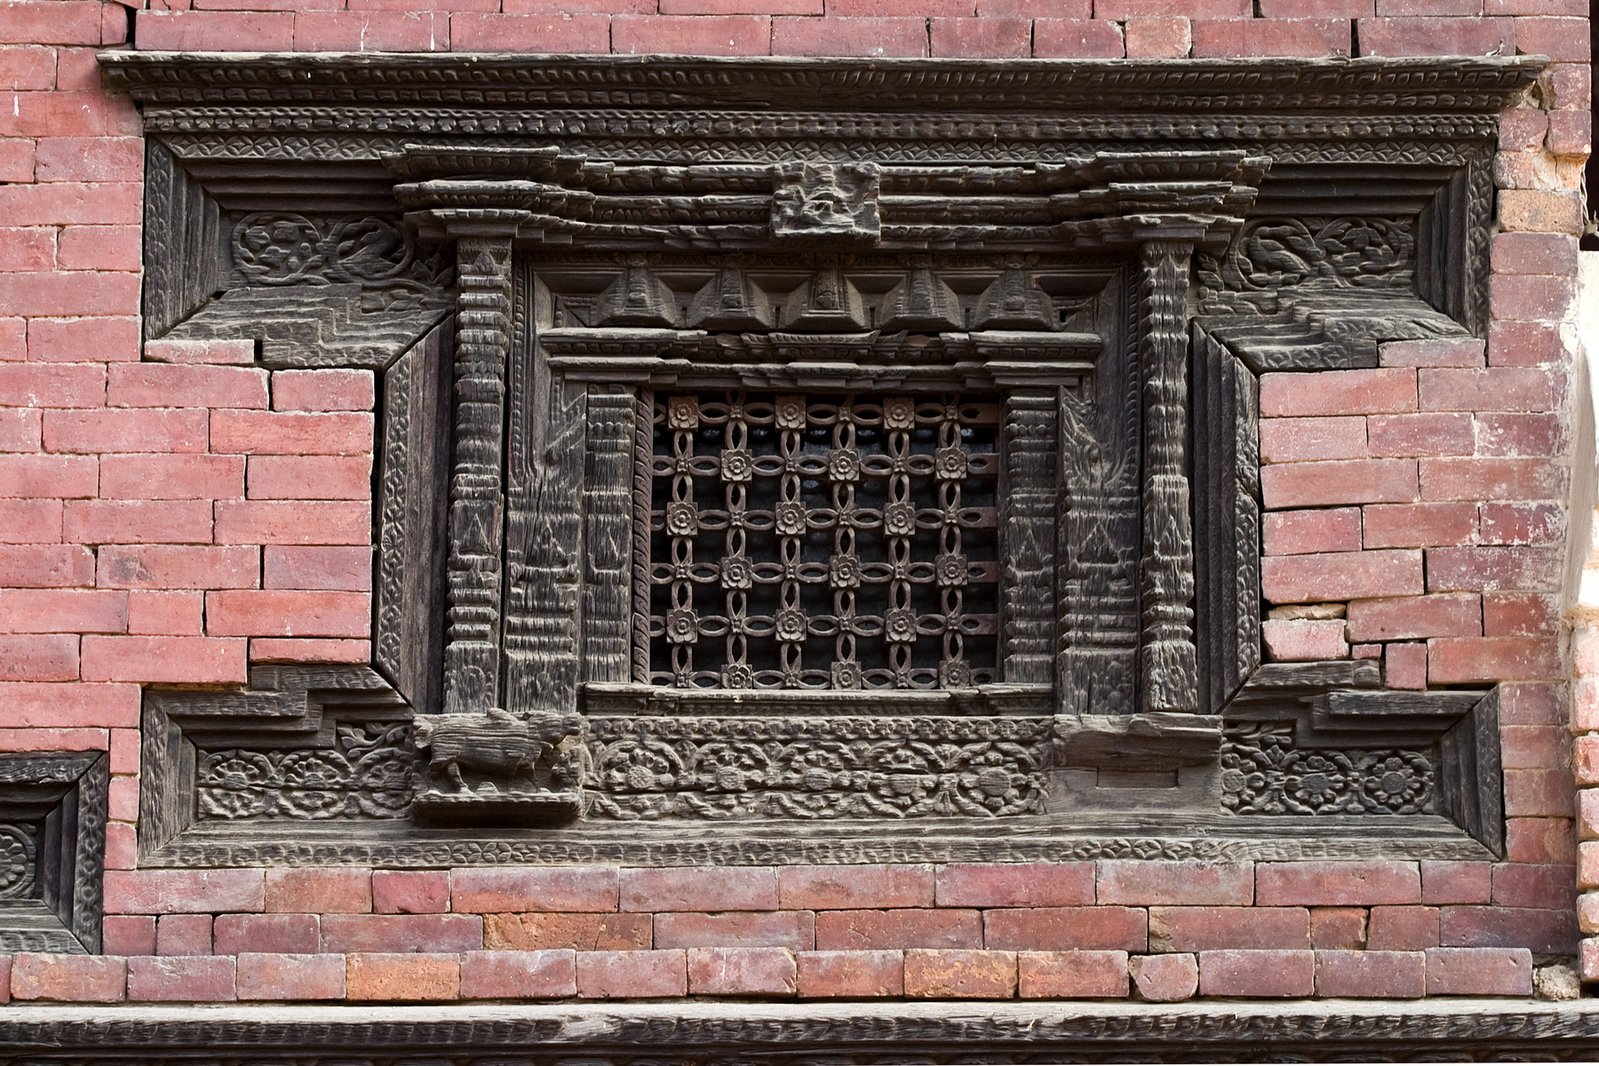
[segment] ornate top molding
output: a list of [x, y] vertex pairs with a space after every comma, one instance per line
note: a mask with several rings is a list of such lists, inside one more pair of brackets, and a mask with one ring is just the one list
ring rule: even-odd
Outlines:
[[1492, 112], [1508, 105], [1546, 62], [1539, 57], [1185, 61], [1181, 64], [1132, 60], [1012, 61], [883, 59], [867, 64], [821, 59], [775, 58], [753, 59], [497, 55], [239, 54], [120, 52], [101, 57], [112, 81], [142, 101], [163, 104], [265, 105], [318, 103], [385, 106], [560, 107], [566, 108], [763, 107], [804, 99], [828, 110], [882, 112], [886, 100], [898, 111], [1008, 112], [1012, 111], [1221, 113], [1335, 112], [1340, 114]]

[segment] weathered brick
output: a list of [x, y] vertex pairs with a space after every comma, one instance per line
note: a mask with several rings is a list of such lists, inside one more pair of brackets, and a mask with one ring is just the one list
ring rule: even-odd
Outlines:
[[470, 913], [523, 911], [588, 912], [617, 910], [619, 877], [615, 867], [592, 867], [492, 868], [452, 870], [450, 890], [453, 911]]
[[160, 916], [157, 926], [155, 954], [165, 956], [194, 956], [213, 954], [213, 920], [210, 914], [165, 914]]
[[12, 958], [10, 993], [12, 999], [26, 1001], [39, 1000], [69, 1002], [117, 1002], [126, 998], [127, 960], [119, 957], [76, 955], [58, 955], [22, 952]]
[[1195, 17], [1192, 30], [1193, 56], [1198, 57], [1233, 57], [1278, 56], [1314, 57], [1352, 54], [1351, 23], [1347, 18], [1240, 18], [1215, 20]]
[[1441, 594], [1353, 601], [1348, 605], [1347, 622], [1350, 639], [1358, 641], [1384, 641], [1435, 637], [1480, 635], [1482, 628], [1480, 597], [1470, 593]]
[[1253, 907], [1247, 906], [1151, 907], [1149, 913], [1149, 950], [1164, 952], [1195, 952], [1229, 948], [1268, 949], [1310, 948], [1310, 914], [1304, 907]]
[[271, 545], [263, 549], [262, 582], [265, 589], [313, 591], [370, 591], [372, 575], [372, 551], [371, 547], [287, 546]]
[[297, 51], [390, 51], [421, 52], [447, 48], [449, 38], [446, 12], [398, 11], [382, 14], [362, 12], [313, 11], [302, 10], [295, 13], [293, 48]]
[[1554, 591], [1559, 587], [1561, 561], [1558, 549], [1537, 547], [1484, 546], [1480, 547], [1441, 547], [1427, 550], [1427, 581], [1430, 591], [1497, 591], [1501, 590]]
[[783, 947], [794, 951], [811, 950], [815, 945], [815, 912], [786, 910], [778, 912], [729, 912], [715, 913], [669, 912], [655, 916], [653, 938], [656, 948], [743, 947]]
[[286, 51], [293, 47], [293, 14], [288, 11], [172, 11], [152, 10], [142, 14], [137, 24], [135, 42], [139, 49], [170, 51], [254, 51], [263, 50]]
[[1015, 995], [1017, 988], [1017, 954], [1010, 951], [943, 949], [912, 949], [905, 952], [904, 990], [906, 996], [914, 998], [1005, 999]]
[[233, 365], [249, 366], [255, 362], [255, 342], [250, 339], [182, 339], [169, 337], [145, 341], [143, 348], [144, 358], [152, 362]]
[[1521, 367], [1526, 368], [1556, 364], [1565, 358], [1566, 347], [1559, 331], [1550, 323], [1511, 321], [1497, 321], [1489, 324], [1488, 360], [1491, 367]]
[[1316, 954], [1315, 991], [1318, 996], [1364, 998], [1420, 998], [1426, 994], [1426, 957], [1421, 951], [1390, 951], [1318, 950]]
[[936, 904], [942, 907], [1046, 907], [1093, 903], [1095, 898], [1095, 867], [1091, 862], [1066, 862], [1062, 863], [956, 863], [937, 867]]
[[802, 998], [874, 998], [897, 997], [904, 995], [903, 952], [896, 950], [867, 950], [863, 951], [802, 951], [797, 953], [797, 993]]
[[538, 951], [469, 951], [462, 955], [460, 961], [460, 996], [464, 999], [566, 998], [577, 992], [575, 951], [558, 949]]
[[75, 410], [51, 410], [44, 413], [42, 432], [43, 446], [47, 451], [61, 453], [144, 452], [201, 452], [207, 448], [207, 415], [204, 411], [163, 409], [104, 409], [91, 412]]
[[578, 995], [585, 998], [667, 998], [685, 996], [688, 990], [686, 951], [681, 950], [626, 951], [587, 951], [578, 953], [576, 959]]
[[169, 957], [136, 957], [128, 960], [127, 989], [128, 998], [135, 1001], [202, 1002], [231, 1001], [235, 999], [235, 961], [232, 957], [214, 956], [173, 956]]
[[[1425, 457], [1470, 455], [1475, 443], [1473, 417], [1465, 412], [1422, 412], [1402, 415], [1375, 415], [1367, 419], [1369, 454], [1382, 457]], [[1424, 475], [1430, 464], [1422, 463]]]
[[241, 1000], [276, 1001], [341, 1000], [345, 998], [346, 959], [341, 955], [251, 952], [240, 954], [237, 959], [236, 982], [237, 998]]
[[157, 500], [185, 500], [242, 497], [244, 489], [244, 459], [235, 456], [162, 454], [117, 454], [102, 456], [99, 461], [99, 495], [109, 499]]
[[109, 914], [211, 913], [229, 911], [261, 911], [264, 901], [265, 875], [263, 869], [230, 869], [226, 870], [162, 870], [108, 871], [105, 876], [105, 911]]
[[620, 871], [620, 909], [626, 911], [684, 911], [775, 910], [779, 907], [776, 871], [769, 867], [736, 867], [732, 868], [627, 868]]
[[189, 406], [211, 408], [246, 408], [265, 409], [268, 405], [268, 375], [266, 370], [246, 367], [145, 363], [110, 365], [104, 393], [105, 402], [112, 406], [151, 407], [163, 408], [172, 406], [173, 397], [181, 397]]
[[930, 53], [925, 17], [829, 17], [773, 17], [772, 23], [771, 51], [773, 55], [840, 56], [892, 56], [925, 57]]
[[32, 634], [28, 635], [0, 635], [0, 681], [76, 681], [79, 676], [79, 638], [69, 634]]
[[1301, 419], [1260, 419], [1260, 461], [1268, 463], [1301, 462], [1331, 459], [1366, 459], [1368, 454], [1366, 440], [1366, 420], [1358, 416], [1326, 416]]
[[102, 547], [99, 556], [99, 585], [109, 588], [195, 589], [249, 588], [259, 577], [259, 549], [244, 546], [230, 547], [139, 545]]
[[1367, 929], [1367, 910], [1360, 908], [1325, 907], [1312, 909], [1310, 913], [1310, 935], [1311, 945], [1318, 950], [1354, 950], [1366, 947]]
[[1420, 876], [1416, 863], [1385, 860], [1340, 861], [1334, 860], [1310, 861], [1258, 864], [1256, 868], [1256, 904], [1262, 906], [1300, 905], [1313, 906], [1361, 906], [1420, 902]]
[[1418, 370], [1421, 408], [1425, 411], [1541, 412], [1550, 410], [1557, 401], [1557, 379], [1549, 370], [1527, 367], [1496, 367], [1468, 369], [1443, 368]]
[[213, 926], [213, 950], [218, 954], [238, 954], [249, 951], [273, 954], [300, 955], [316, 953], [320, 948], [320, 920], [316, 914], [221, 914], [216, 917]]
[[1130, 993], [1130, 980], [1127, 953], [1122, 951], [1068, 951], [1064, 952], [1021, 952], [1017, 954], [1018, 974], [1018, 997], [1023, 998], [1077, 999], [1082, 998], [1126, 998]]
[[1400, 595], [1418, 595], [1423, 592], [1422, 560], [1420, 551], [1391, 550], [1275, 557], [1262, 559], [1262, 586], [1265, 597], [1273, 603], [1305, 603]]
[[1424, 499], [1447, 500], [1518, 500], [1563, 497], [1567, 490], [1566, 470], [1552, 461], [1539, 459], [1497, 458], [1474, 457], [1421, 459], [1420, 466], [1422, 495]]
[[816, 915], [816, 948], [824, 950], [900, 949], [915, 947], [940, 948], [975, 948], [983, 945], [983, 925], [979, 911], [964, 909], [900, 909], [894, 910], [828, 911]]
[[328, 591], [224, 590], [207, 593], [207, 632], [217, 636], [364, 637], [371, 631], [371, 599], [369, 593]]
[[346, 998], [351, 1001], [390, 1002], [451, 1001], [458, 999], [460, 991], [460, 964], [456, 955], [426, 954], [360, 953], [348, 955], [346, 961]]
[[1574, 903], [1558, 909], [1518, 908], [1499, 906], [1448, 906], [1441, 908], [1440, 939], [1445, 946], [1471, 946], [1525, 948], [1540, 954], [1573, 954], [1579, 936]]
[[800, 866], [779, 868], [777, 872], [779, 905], [785, 909], [835, 910], [932, 906], [934, 902], [934, 867], [923, 865], [848, 865], [844, 866]]
[[1191, 998], [1196, 994], [1198, 986], [1198, 969], [1197, 956], [1193, 954], [1170, 954], [1151, 956], [1135, 956], [1130, 959], [1129, 968], [1133, 981], [1133, 989], [1138, 998], [1151, 1002], [1174, 1002]]
[[223, 500], [216, 504], [213, 536], [218, 543], [341, 545], [365, 545], [371, 542], [371, 507], [363, 502], [256, 500]]
[[1478, 533], [1479, 513], [1475, 503], [1374, 504], [1364, 508], [1363, 538], [1365, 548], [1423, 547], [1467, 545], [1473, 543]]
[[1036, 58], [1119, 58], [1124, 55], [1125, 46], [1120, 28], [1115, 23], [1102, 19], [1086, 20], [1061, 18], [1037, 18], [1033, 25], [1032, 55]]
[[1440, 942], [1439, 911], [1436, 906], [1378, 906], [1371, 908], [1368, 923], [1367, 947], [1374, 950], [1392, 950], [1413, 951], [1438, 946]]
[[0, 454], [0, 497], [25, 498], [32, 497], [91, 498], [99, 494], [99, 462], [95, 457], [40, 455]]
[[[144, 543], [209, 544], [212, 536], [212, 506], [209, 500], [180, 501], [112, 500], [69, 501], [65, 507], [61, 521], [64, 535], [74, 544], [121, 544]], [[249, 550], [253, 568], [256, 552]], [[113, 553], [127, 559], [126, 553]]]
[[[6, 707], [9, 728], [46, 726], [55, 728], [78, 727], [138, 727], [140, 690], [137, 685], [123, 684], [0, 682], [0, 704]], [[133, 913], [153, 913], [134, 909]], [[107, 913], [120, 913], [108, 908]]]
[[1506, 18], [1422, 17], [1377, 17], [1359, 19], [1357, 25], [1362, 55], [1393, 57], [1445, 55], [1495, 55], [1512, 51], [1513, 20]]
[[245, 681], [247, 670], [246, 646], [243, 640], [182, 636], [116, 636], [86, 635], [81, 640], [80, 671], [84, 681], [123, 681], [147, 683], [239, 683]]
[[1440, 947], [1426, 950], [1426, 991], [1428, 995], [1509, 995], [1526, 996], [1532, 993], [1532, 969], [1531, 954], [1526, 948], [1460, 948]]
[[1199, 990], [1202, 995], [1245, 997], [1300, 997], [1313, 995], [1315, 975], [1315, 954], [1310, 950], [1244, 950], [1203, 951], [1199, 953]]
[[1525, 726], [1501, 725], [1501, 763], [1508, 768], [1531, 769], [1570, 765], [1572, 761], [1570, 737], [1566, 730], [1552, 726]]
[[[935, 17], [930, 20], [930, 48], [932, 56], [968, 58], [1026, 58], [1033, 54], [1035, 21], [1025, 17], [1009, 17], [993, 13], [974, 18], [953, 18]], [[1120, 36], [1112, 33], [1117, 39], [1115, 47], [1120, 56]], [[1049, 31], [1046, 27], [1046, 47], [1049, 47]], [[1045, 19], [1038, 21], [1046, 22], [1057, 21]]]
[[369, 913], [372, 909], [372, 872], [369, 868], [353, 867], [332, 868], [269, 869], [266, 874], [264, 910], [268, 912], [309, 913]]
[[1577, 891], [1575, 871], [1571, 866], [1510, 863], [1494, 865], [1492, 872], [1492, 902], [1507, 908], [1569, 909], [1575, 906]]
[[1343, 619], [1268, 619], [1261, 624], [1261, 640], [1266, 659], [1270, 661], [1316, 661], [1349, 657], [1350, 648], [1346, 638], [1346, 628]]
[[219, 454], [342, 455], [370, 452], [373, 447], [373, 416], [367, 413], [342, 411], [326, 412], [235, 410], [216, 410], [210, 414], [210, 447]]
[[1384, 342], [1379, 345], [1379, 360], [1383, 366], [1482, 366], [1485, 358], [1485, 343], [1477, 338], [1433, 338]]
[[108, 915], [102, 921], [102, 951], [108, 956], [153, 955], [156, 951], [156, 917], [147, 915]]
[[1127, 904], [1248, 905], [1253, 899], [1254, 866], [1247, 863], [1217, 863], [1201, 861], [1123, 860], [1103, 860], [1098, 863], [1097, 901], [1101, 903]]
[[1422, 860], [1420, 867], [1422, 882], [1422, 901], [1427, 904], [1464, 903], [1486, 903], [1490, 901], [1491, 885], [1491, 867], [1488, 863], [1444, 860]]
[[73, 408], [98, 408], [104, 405], [106, 393], [106, 367], [93, 365], [28, 363], [24, 364], [0, 364], [0, 406], [14, 407]]
[[984, 945], [991, 949], [1060, 951], [1065, 950], [1122, 950], [1132, 952], [1146, 951], [1148, 943], [1147, 912], [1140, 908], [1111, 906], [1073, 907], [990, 910], [984, 913]]
[[[1505, 770], [1504, 777], [1506, 814], [1509, 818], [1507, 834], [1512, 837], [1517, 833], [1516, 822], [1524, 818], [1570, 819], [1574, 806], [1574, 789], [1569, 768], [1532, 770]], [[1545, 848], [1550, 824], [1538, 827], [1536, 835], [1545, 838]], [[1518, 853], [1514, 856], [1519, 861], [1531, 861]], [[1564, 832], [1569, 835], [1569, 826], [1563, 826]], [[1527, 841], [1527, 847], [1531, 848], [1533, 842]]]
[[[1479, 541], [1486, 545], [1549, 545], [1561, 543], [1568, 527], [1566, 508], [1560, 504], [1527, 502], [1511, 503], [1486, 502], [1494, 497], [1485, 495], [1481, 510]], [[1555, 495], [1565, 495], [1563, 488]], [[1563, 479], [1564, 470], [1558, 476]]]
[[254, 638], [249, 640], [249, 655], [251, 663], [365, 663], [370, 660], [371, 644], [369, 640], [318, 638], [301, 639], [287, 638]]
[[797, 964], [793, 951], [776, 947], [696, 947], [687, 950], [688, 991], [690, 995], [759, 996], [791, 996], [797, 992]]
[[742, 56], [767, 54], [770, 49], [771, 26], [769, 16], [742, 14], [686, 16], [650, 13], [646, 14], [616, 14], [611, 19], [611, 51], [618, 54], [661, 54]]
[[1311, 373], [1266, 373], [1260, 378], [1260, 412], [1263, 418], [1318, 416], [1345, 416], [1363, 414], [1390, 414], [1417, 410], [1417, 371], [1401, 368], [1384, 368]]
[[1515, 680], [1533, 680], [1559, 676], [1559, 648], [1550, 639], [1521, 637], [1460, 637], [1429, 640], [1429, 681], [1440, 685]]
[[568, 948], [580, 951], [608, 951], [617, 952], [649, 950], [653, 942], [653, 915], [641, 913], [581, 913], [575, 914], [510, 913], [485, 915], [484, 947], [496, 949], [533, 950]]
[[0, 499], [0, 544], [34, 544], [60, 542], [63, 538], [63, 520], [64, 506], [62, 500], [12, 500]]
[[1362, 503], [1397, 503], [1418, 499], [1418, 463], [1412, 459], [1363, 459], [1296, 463], [1262, 467], [1261, 472], [1262, 498], [1267, 509], [1280, 509]]
[[330, 914], [321, 917], [321, 949], [325, 951], [352, 953], [456, 952], [477, 950], [483, 947], [482, 920], [480, 915], [457, 914], [382, 915]]
[[602, 54], [608, 52], [610, 43], [609, 20], [606, 16], [590, 14], [576, 15], [490, 14], [467, 13], [452, 15], [450, 22], [450, 40], [452, 51], [524, 51], [528, 52]]
[[442, 913], [450, 910], [450, 876], [448, 871], [402, 870], [379, 871], [372, 873], [373, 910], [378, 913]]
[[1262, 515], [1263, 554], [1268, 555], [1293, 555], [1357, 551], [1361, 549], [1361, 509], [1352, 507], [1273, 512]]
[[253, 455], [247, 458], [246, 479], [246, 496], [251, 499], [293, 500], [298, 499], [334, 500], [363, 500], [372, 498], [372, 460], [370, 456], [311, 456]]

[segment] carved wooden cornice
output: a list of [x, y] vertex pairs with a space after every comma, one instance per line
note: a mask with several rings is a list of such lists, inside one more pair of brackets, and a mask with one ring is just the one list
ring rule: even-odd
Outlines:
[[102, 57], [112, 82], [148, 104], [248, 106], [330, 104], [400, 108], [670, 108], [809, 107], [852, 112], [1142, 112], [1234, 115], [1324, 112], [1341, 115], [1489, 114], [1511, 103], [1547, 61], [1537, 57], [1184, 60], [1181, 64], [1134, 60], [1040, 60], [878, 59], [865, 64], [802, 58], [684, 58], [659, 56], [278, 54], [120, 52]]

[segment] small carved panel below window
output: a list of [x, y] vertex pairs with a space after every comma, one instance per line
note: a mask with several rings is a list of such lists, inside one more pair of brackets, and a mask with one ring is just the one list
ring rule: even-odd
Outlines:
[[765, 395], [736, 393], [658, 395], [654, 408], [653, 454], [648, 457], [650, 532], [649, 586], [650, 683], [679, 688], [782, 689], [944, 689], [997, 681], [1000, 566], [997, 553], [1000, 405], [960, 396]]

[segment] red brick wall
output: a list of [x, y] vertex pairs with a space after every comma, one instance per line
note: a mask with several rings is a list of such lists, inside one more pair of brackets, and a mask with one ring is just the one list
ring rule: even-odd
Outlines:
[[[1589, 142], [1588, 28], [1583, 0], [593, 0], [192, 0], [152, 0], [149, 9], [96, 0], [11, 0], [0, 16], [0, 750], [109, 749], [113, 774], [104, 957], [0, 956], [0, 1000], [219, 1000], [533, 998], [707, 995], [985, 997], [1395, 996], [1530, 993], [1535, 965], [1574, 950], [1577, 840], [1558, 598], [1569, 477], [1568, 365], [1580, 205], [1575, 183]], [[821, 55], [1111, 57], [1391, 55], [1543, 53], [1557, 60], [1532, 99], [1503, 119], [1492, 327], [1486, 343], [1389, 344], [1379, 369], [1262, 381], [1268, 646], [1277, 658], [1380, 657], [1392, 686], [1506, 682], [1502, 710], [1508, 862], [1092, 863], [703, 870], [135, 870], [140, 685], [242, 683], [250, 661], [361, 662], [368, 657], [373, 379], [363, 372], [257, 370], [243, 345], [139, 344], [140, 122], [131, 104], [100, 89], [95, 49], [128, 44], [145, 49], [417, 50]]]

